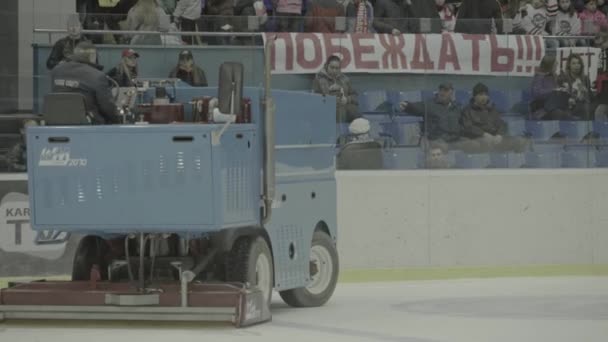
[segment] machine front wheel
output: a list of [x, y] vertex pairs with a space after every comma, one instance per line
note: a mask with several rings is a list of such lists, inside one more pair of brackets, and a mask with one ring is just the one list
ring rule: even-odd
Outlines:
[[245, 282], [258, 287], [262, 291], [265, 301], [270, 305], [274, 279], [273, 259], [270, 249], [265, 239], [261, 237], [243, 237], [236, 241], [227, 259], [226, 270], [227, 281]]
[[295, 307], [314, 307], [321, 306], [327, 302], [333, 294], [336, 286], [339, 272], [339, 267], [338, 254], [335, 245], [330, 236], [323, 232], [319, 231], [314, 233], [310, 254], [310, 267], [311, 281], [306, 287], [287, 290], [278, 292], [286, 304]]

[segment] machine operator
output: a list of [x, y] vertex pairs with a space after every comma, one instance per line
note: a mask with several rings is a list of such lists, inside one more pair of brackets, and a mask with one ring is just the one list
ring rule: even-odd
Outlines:
[[52, 87], [52, 92], [74, 92], [83, 94], [85, 98], [85, 103], [87, 115], [93, 125], [120, 123], [120, 118], [118, 115], [117, 108], [113, 100], [110, 83], [106, 75], [101, 71], [102, 67], [96, 64], [97, 58], [97, 52], [95, 46], [88, 41], [79, 43], [74, 50], [74, 54], [65, 62], [58, 65], [51, 71]]

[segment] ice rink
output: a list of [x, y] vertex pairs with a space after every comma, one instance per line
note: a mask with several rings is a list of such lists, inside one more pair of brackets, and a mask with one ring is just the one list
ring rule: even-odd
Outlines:
[[376, 341], [432, 342], [437, 341], [533, 341], [554, 342], [559, 341], [608, 342], [608, 277], [545, 277], [541, 278], [508, 278], [366, 283], [340, 283], [332, 300], [325, 307], [309, 309], [296, 309], [285, 306], [276, 293], [273, 300], [273, 322], [238, 330], [227, 324], [100, 322], [57, 321], [51, 322], [16, 321], [0, 323], [0, 342], [59, 341], [63, 342], [124, 341], [142, 342], [161, 341]]

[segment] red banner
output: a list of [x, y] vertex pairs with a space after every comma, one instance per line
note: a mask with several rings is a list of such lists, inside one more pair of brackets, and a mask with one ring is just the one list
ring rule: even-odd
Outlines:
[[264, 41], [276, 38], [271, 49], [272, 74], [300, 74], [315, 73], [319, 71], [328, 57], [332, 55], [341, 56], [343, 73], [408, 73], [494, 75], [532, 76], [544, 54], [544, 43], [541, 36], [474, 35], [453, 33], [435, 34], [407, 34], [399, 35], [377, 34], [329, 34], [307, 33], [264, 33]]

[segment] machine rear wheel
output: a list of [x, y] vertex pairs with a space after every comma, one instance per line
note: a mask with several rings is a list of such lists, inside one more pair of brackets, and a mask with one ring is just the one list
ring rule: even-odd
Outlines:
[[104, 261], [109, 249], [104, 240], [96, 236], [85, 236], [80, 242], [76, 250], [73, 265], [72, 276], [72, 280], [78, 281], [79, 280], [90, 280], [91, 269], [94, 264], [98, 265], [102, 281], [108, 279], [107, 274], [107, 263]]
[[314, 307], [321, 306], [327, 302], [333, 294], [336, 286], [339, 272], [339, 264], [337, 250], [330, 236], [323, 232], [318, 231], [314, 233], [310, 254], [311, 272], [311, 280], [307, 287], [280, 291], [279, 294], [286, 304], [295, 307]]
[[246, 282], [259, 288], [262, 292], [267, 303], [270, 304], [274, 281], [274, 274], [272, 254], [269, 247], [264, 238], [260, 237], [243, 237], [236, 241], [226, 260], [226, 275], [227, 281]]

